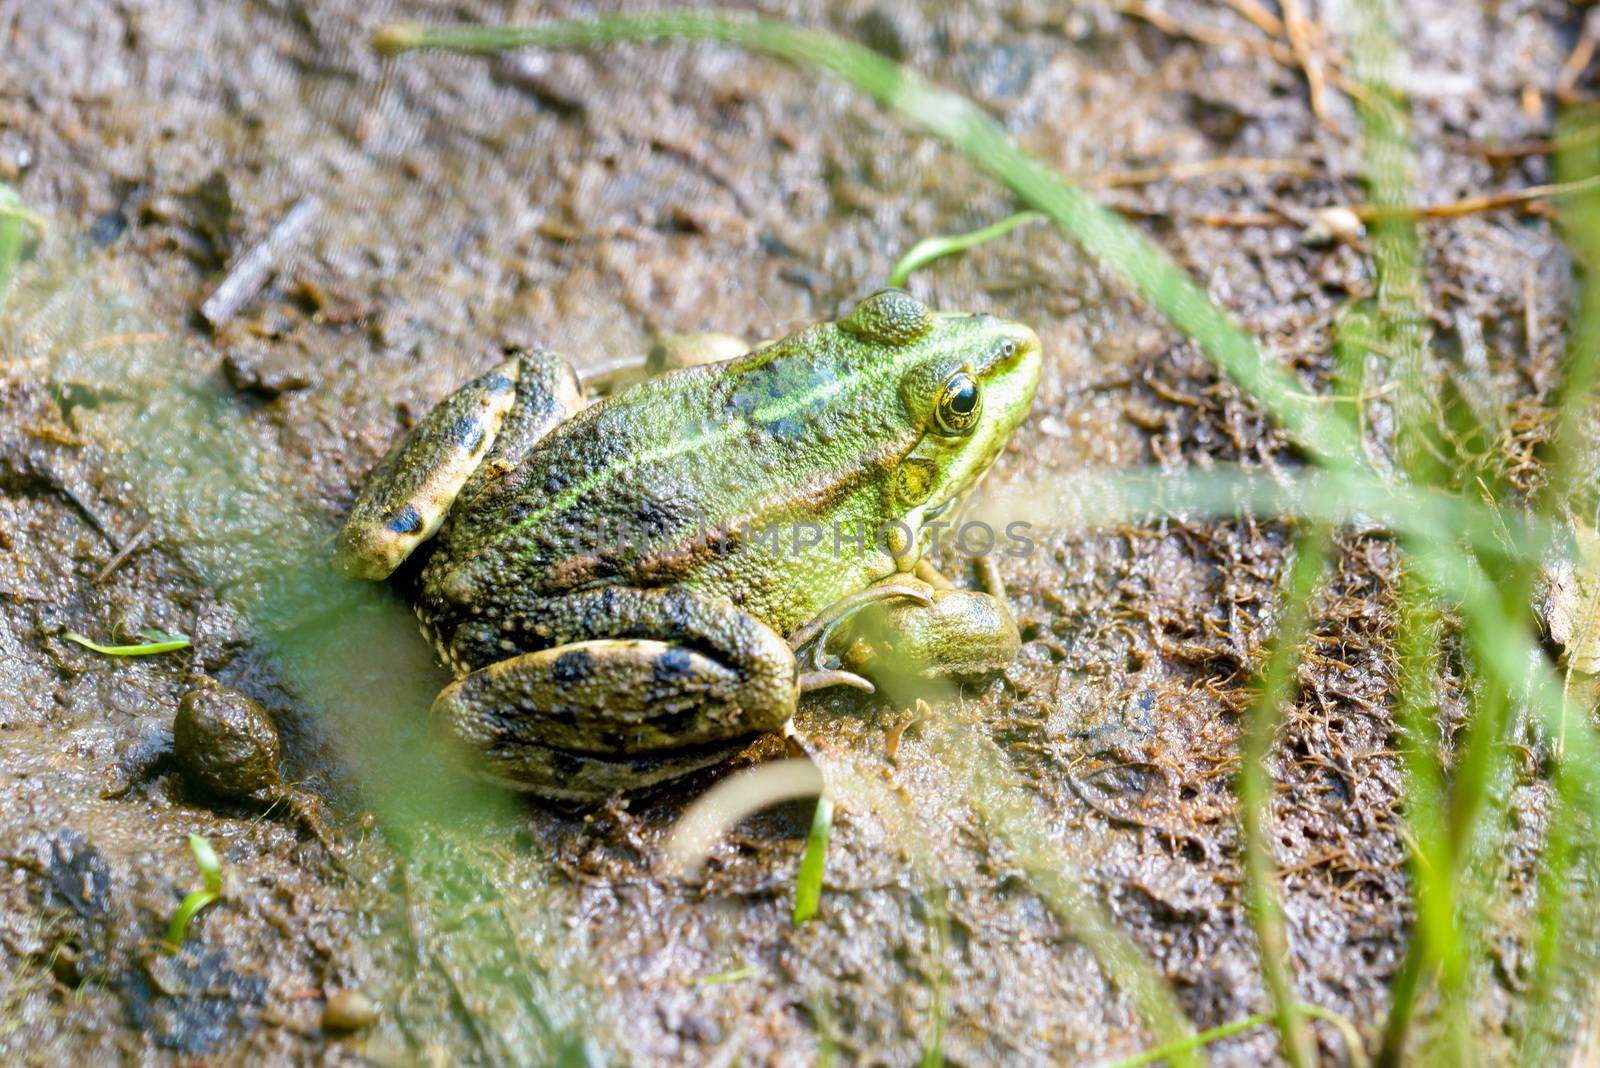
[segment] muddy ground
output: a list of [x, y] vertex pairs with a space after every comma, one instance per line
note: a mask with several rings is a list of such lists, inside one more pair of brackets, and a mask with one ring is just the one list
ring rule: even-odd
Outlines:
[[[549, 344], [584, 367], [645, 349], [655, 333], [710, 328], [762, 338], [835, 313], [880, 284], [897, 255], [926, 234], [968, 229], [1014, 210], [995, 183], [834, 82], [724, 48], [673, 45], [487, 61], [427, 54], [380, 62], [364, 42], [389, 18], [502, 20], [612, 5], [91, 2], [0, 2], [0, 172], [51, 225], [0, 320], [0, 1048], [7, 1061], [514, 1063], [588, 1054], [638, 1064], [916, 1062], [935, 1040], [950, 1061], [1062, 1063], [1133, 1053], [1152, 1037], [962, 793], [930, 730], [897, 731], [901, 710], [872, 698], [836, 695], [807, 704], [797, 727], [816, 753], [890, 785], [912, 816], [842, 808], [819, 918], [799, 930], [787, 918], [809, 807], [793, 806], [744, 822], [699, 885], [657, 874], [666, 830], [707, 778], [655, 799], [576, 815], [494, 795], [461, 795], [408, 741], [442, 674], [394, 599], [331, 591], [319, 566], [328, 536], [368, 468], [406, 422], [512, 342]], [[1010, 766], [1055, 854], [1080, 871], [1202, 1027], [1267, 1007], [1241, 895], [1237, 824], [1229, 790], [1246, 679], [1270, 625], [1287, 532], [1273, 524], [1161, 522], [1085, 536], [1047, 531], [1033, 557], [1005, 565], [1026, 646], [1007, 676], [943, 702]], [[1219, 225], [1218, 213], [1285, 212], [1362, 200], [1355, 113], [1335, 88], [1319, 122], [1298, 70], [1261, 53], [1262, 32], [1223, 5], [1168, 3], [1164, 29], [1097, 3], [770, 3], [761, 10], [858, 37], [985, 103], [1030, 150], [1083, 177], [1227, 157], [1298, 162], [1128, 183], [1105, 190], [1306, 382], [1325, 387], [1333, 316], [1373, 288], [1366, 249], [1305, 244], [1296, 225]], [[1275, 836], [1299, 993], [1376, 1035], [1410, 916], [1394, 727], [1386, 706], [1394, 549], [1374, 534], [1345, 538], [1296, 705], [1273, 749]], [[993, 311], [1037, 326], [1049, 368], [1033, 412], [991, 482], [1066, 497], [1084, 468], [1293, 463], [1287, 442], [1152, 313], [1052, 232], [1036, 227], [917, 275], [910, 288], [939, 306]], [[1581, 18], [1559, 2], [1400, 4], [1421, 153], [1421, 198], [1429, 202], [1549, 180], [1546, 157], [1482, 150], [1549, 134], [1552, 86]], [[1570, 269], [1548, 215], [1500, 211], [1425, 228], [1429, 289], [1443, 352], [1482, 351], [1508, 421], [1504, 455], [1527, 456], [1556, 373]], [[248, 692], [270, 709], [285, 739], [284, 777], [324, 804], [339, 862], [285, 808], [210, 796], [179, 775], [169, 756], [174, 709], [196, 671]], [[305, 195], [322, 204], [308, 235], [234, 321], [213, 331], [196, 313], [229, 264]], [[184, 841], [205, 834], [223, 853], [229, 887], [170, 958], [157, 945], [179, 899], [200, 881]], [[1536, 853], [1546, 790], [1530, 766], [1503, 796], [1517, 819], [1501, 880], [1523, 886]], [[194, 635], [194, 649], [136, 660], [101, 657], [62, 638], [69, 629], [103, 639], [149, 626]], [[1491, 1036], [1510, 1018], [1524, 963], [1513, 913], [1481, 1012]], [[383, 1006], [376, 1024], [350, 1035], [320, 1026], [326, 997], [357, 989]], [[1270, 1061], [1274, 1042], [1260, 1030], [1216, 1045], [1219, 1064]], [[1342, 44], [1345, 3], [1313, 5]], [[1332, 1063], [1346, 1056], [1336, 1032], [1317, 1027]]]

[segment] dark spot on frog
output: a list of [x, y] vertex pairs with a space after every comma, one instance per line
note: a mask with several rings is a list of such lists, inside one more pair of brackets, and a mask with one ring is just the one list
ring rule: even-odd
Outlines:
[[630, 518], [632, 530], [620, 532], [626, 537], [629, 533], [636, 539], [652, 540], [661, 538], [675, 529], [685, 518], [683, 511], [676, 504], [651, 497], [643, 497], [634, 504]]
[[653, 665], [653, 676], [656, 681], [669, 681], [690, 677], [693, 673], [692, 660], [688, 651], [676, 647], [665, 650], [657, 657]]
[[472, 699], [477, 698], [493, 681], [491, 673], [487, 671], [475, 671], [461, 679], [458, 691], [463, 698]]
[[584, 762], [576, 756], [559, 749], [549, 749], [551, 768], [558, 776], [574, 776], [582, 770]]
[[665, 714], [657, 713], [652, 716], [651, 727], [665, 737], [675, 737], [687, 734], [700, 718], [701, 710], [696, 704], [687, 702]]
[[498, 374], [491, 374], [479, 381], [484, 390], [495, 393], [508, 391], [514, 388], [514, 383], [504, 375]]
[[484, 440], [485, 429], [479, 420], [471, 417], [464, 416], [453, 421], [446, 431], [446, 437], [453, 444], [461, 446], [469, 452], [474, 452]]
[[384, 527], [394, 533], [405, 535], [415, 533], [423, 527], [423, 520], [417, 509], [410, 505], [406, 505], [401, 508], [390, 513], [384, 522]]
[[591, 676], [594, 667], [592, 655], [586, 650], [580, 649], [559, 654], [552, 667], [552, 677], [557, 683], [569, 684], [581, 681]]
[[769, 435], [785, 439], [801, 435], [813, 418], [821, 414], [830, 398], [816, 395], [805, 408], [764, 421], [757, 416], [761, 409], [786, 399], [805, 397], [837, 379], [835, 367], [813, 365], [797, 359], [782, 359], [758, 366], [745, 373], [729, 400], [733, 413], [758, 426]]

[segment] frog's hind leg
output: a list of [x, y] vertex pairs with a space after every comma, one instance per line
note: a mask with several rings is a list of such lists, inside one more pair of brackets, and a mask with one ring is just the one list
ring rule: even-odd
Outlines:
[[541, 350], [522, 353], [518, 358], [518, 370], [514, 400], [491, 447], [460, 490], [459, 499], [469, 501], [493, 487], [500, 477], [519, 465], [533, 447], [557, 426], [585, 407], [584, 395], [574, 370], [566, 360], [553, 353]]
[[456, 498], [470, 482], [483, 483], [482, 469], [502, 470], [513, 450], [518, 457], [554, 426], [583, 405], [575, 377], [565, 362], [547, 352], [519, 353], [441, 400], [374, 468], [335, 539], [334, 565], [345, 576], [375, 580], [386, 578], [422, 543], [436, 532]]
[[[512, 655], [474, 671], [444, 689], [433, 704], [433, 723], [472, 756], [474, 769], [503, 784], [549, 796], [562, 796], [566, 786], [549, 776], [562, 763], [550, 753], [587, 754], [590, 766], [643, 769], [645, 764], [693, 769], [760, 733], [777, 729], [793, 714], [801, 687], [793, 654], [782, 637], [759, 619], [728, 603], [679, 590], [643, 590], [616, 587], [573, 594], [550, 603], [527, 627], [515, 626], [505, 633], [537, 632], [550, 646]], [[640, 782], [630, 773], [612, 783], [610, 788], [631, 788]]]

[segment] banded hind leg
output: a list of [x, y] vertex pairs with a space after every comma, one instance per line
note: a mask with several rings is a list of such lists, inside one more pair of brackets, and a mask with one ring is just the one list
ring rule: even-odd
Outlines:
[[530, 607], [527, 621], [548, 647], [515, 654], [471, 672], [445, 688], [435, 700], [431, 714], [435, 727], [477, 773], [499, 783], [551, 798], [582, 801], [649, 786], [713, 764], [758, 735], [779, 729], [793, 715], [801, 691], [849, 680], [801, 675], [788, 642], [763, 621], [726, 601], [684, 590], [610, 587], [551, 598]]
[[545, 434], [585, 406], [576, 377], [568, 363], [550, 352], [516, 352], [498, 366], [448, 395], [405, 435], [373, 469], [335, 538], [334, 567], [346, 577], [380, 580], [392, 573], [417, 547], [434, 535], [457, 498], [475, 496], [518, 462]]

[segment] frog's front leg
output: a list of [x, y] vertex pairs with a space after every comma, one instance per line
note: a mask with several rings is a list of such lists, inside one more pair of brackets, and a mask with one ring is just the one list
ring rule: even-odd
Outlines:
[[656, 590], [611, 587], [540, 601], [519, 629], [549, 646], [515, 655], [472, 672], [444, 689], [433, 704], [433, 722], [469, 751], [474, 768], [496, 781], [551, 797], [582, 800], [648, 785], [710, 765], [753, 736], [779, 728], [793, 713], [808, 680], [798, 675], [794, 655], [784, 638], [756, 617], [726, 602], [678, 589]]
[[[901, 697], [928, 683], [945, 683], [992, 674], [1012, 663], [1020, 649], [1020, 633], [1004, 601], [983, 592], [955, 587], [946, 580], [943, 586], [929, 584], [927, 604], [904, 598], [877, 601], [854, 613], [823, 637], [823, 652], [837, 660], [847, 670], [858, 673]], [[898, 585], [916, 581], [902, 576], [894, 579]]]
[[448, 395], [405, 435], [372, 471], [336, 537], [334, 564], [347, 577], [382, 580], [438, 530], [457, 495], [478, 493], [496, 475], [514, 465], [544, 434], [584, 406], [571, 366], [553, 354], [540, 351], [515, 354], [494, 369]]

